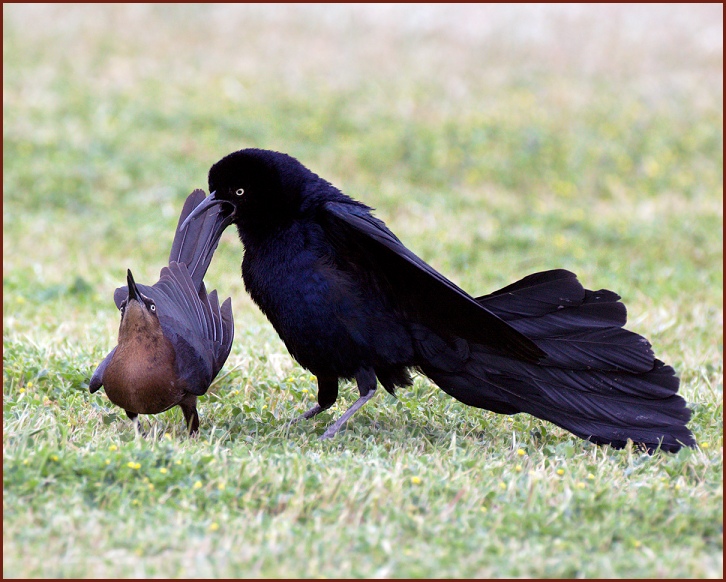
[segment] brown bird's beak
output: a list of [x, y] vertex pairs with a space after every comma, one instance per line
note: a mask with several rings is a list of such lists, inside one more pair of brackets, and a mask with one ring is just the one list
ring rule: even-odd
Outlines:
[[141, 300], [141, 295], [136, 285], [131, 272], [129, 268], [127, 271], [128, 299], [129, 301], [133, 299], [140, 302]]
[[204, 244], [204, 249], [200, 256], [207, 258], [214, 252], [223, 232], [233, 221], [236, 215], [236, 208], [234, 204], [226, 200], [216, 198], [216, 192], [213, 192], [207, 197], [195, 208], [191, 212], [180, 226], [179, 231], [186, 229], [191, 222], [208, 213], [215, 209], [214, 225], [210, 232], [208, 240]]

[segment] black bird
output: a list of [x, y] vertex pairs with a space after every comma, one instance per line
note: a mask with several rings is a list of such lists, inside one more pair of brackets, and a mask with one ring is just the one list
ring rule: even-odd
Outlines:
[[220, 308], [216, 290], [207, 294], [203, 281], [214, 251], [221, 232], [214, 232], [220, 223], [216, 211], [183, 231], [180, 226], [193, 209], [205, 199], [204, 191], [196, 190], [185, 201], [172, 245], [168, 266], [161, 269], [159, 281], [151, 287], [135, 283], [130, 270], [126, 273], [128, 286], [115, 289], [114, 300], [121, 313], [118, 344], [96, 369], [88, 386], [92, 394], [104, 385], [108, 399], [125, 410], [136, 425], [138, 414], [156, 414], [177, 405], [181, 407], [190, 435], [198, 431], [199, 419], [196, 407], [197, 397], [204, 394], [228, 357], [231, 347], [234, 329], [230, 298], [226, 299]]
[[318, 404], [301, 416], [307, 419], [330, 407], [337, 399], [339, 379], [356, 379], [361, 397], [321, 437], [330, 438], [374, 394], [378, 380], [388, 392], [411, 384], [410, 369], [420, 370], [448, 394], [466, 404], [504, 414], [524, 412], [549, 421], [595, 443], [624, 447], [629, 439], [652, 451], [658, 447], [672, 452], [695, 442], [687, 426], [691, 413], [678, 393], [679, 381], [672, 368], [655, 358], [648, 340], [623, 328], [627, 310], [613, 291], [586, 291], [570, 271], [556, 270], [536, 273], [487, 296], [473, 298], [410, 251], [365, 205], [350, 198], [287, 154], [248, 148], [228, 155], [211, 167], [209, 174], [210, 195], [189, 215], [182, 228], [212, 208], [218, 209], [216, 228], [206, 245], [215, 248], [222, 230], [234, 222], [245, 249], [241, 272], [248, 292], [273, 325], [294, 358], [318, 378]]

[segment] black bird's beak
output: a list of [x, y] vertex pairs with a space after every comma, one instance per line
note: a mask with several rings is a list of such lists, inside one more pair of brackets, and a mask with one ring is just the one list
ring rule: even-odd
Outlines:
[[198, 218], [210, 210], [214, 206], [226, 204], [232, 208], [230, 213], [224, 217], [230, 219], [226, 226], [228, 226], [234, 215], [234, 206], [232, 203], [225, 200], [216, 198], [216, 192], [213, 192], [208, 196], [195, 208], [191, 212], [184, 221], [179, 228], [180, 231], [186, 229], [190, 222]]
[[132, 300], [141, 301], [141, 295], [136, 285], [131, 272], [129, 268], [127, 271], [128, 299], [129, 301]]
[[234, 204], [226, 200], [220, 199], [215, 196], [216, 192], [213, 192], [207, 197], [195, 208], [191, 212], [180, 226], [179, 231], [185, 230], [191, 222], [208, 213], [215, 207], [221, 207], [215, 209], [214, 224], [209, 233], [209, 237], [205, 242], [203, 251], [200, 256], [207, 260], [215, 250], [223, 232], [233, 222], [236, 215], [236, 208]]

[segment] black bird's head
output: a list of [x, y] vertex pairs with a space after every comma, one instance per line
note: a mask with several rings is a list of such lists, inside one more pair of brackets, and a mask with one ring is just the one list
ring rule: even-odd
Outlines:
[[303, 211], [309, 190], [321, 182], [320, 178], [291, 156], [278, 152], [256, 149], [245, 149], [230, 154], [211, 166], [208, 178], [210, 195], [187, 217], [182, 228], [216, 205], [222, 205], [211, 244], [216, 244], [224, 229], [232, 223], [237, 225], [240, 237], [245, 244], [256, 236], [274, 231], [276, 226], [287, 224]]
[[128, 338], [133, 334], [146, 333], [151, 330], [160, 330], [161, 328], [158, 318], [156, 305], [153, 300], [143, 295], [138, 288], [133, 278], [131, 271], [127, 270], [128, 295], [119, 307], [121, 314], [121, 321], [119, 329], [119, 343]]

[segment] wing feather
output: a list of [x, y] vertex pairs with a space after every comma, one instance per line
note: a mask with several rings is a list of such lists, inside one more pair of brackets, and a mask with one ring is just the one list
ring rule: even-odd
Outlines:
[[384, 223], [372, 216], [365, 207], [337, 202], [327, 202], [322, 217], [327, 232], [332, 234], [331, 241], [341, 255], [360, 254], [368, 259], [377, 277], [388, 286], [403, 308], [414, 313], [422, 322], [447, 335], [454, 335], [486, 345], [529, 361], [537, 361], [545, 355], [532, 341], [480, 304], [471, 296], [435, 270], [403, 245], [398, 238], [385, 227]]

